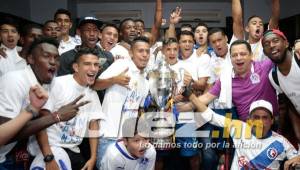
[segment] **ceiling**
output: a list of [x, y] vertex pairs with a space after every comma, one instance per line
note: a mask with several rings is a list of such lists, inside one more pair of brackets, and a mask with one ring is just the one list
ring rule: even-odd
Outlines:
[[[126, 3], [139, 2], [143, 3], [144, 2], [155, 2], [155, 0], [134, 0], [136, 1], [130, 0], [132, 1], [128, 0], [77, 0], [78, 3], [105, 3], [109, 2], [110, 3], [115, 2]], [[161, 2], [231, 2], [231, 0], [179, 0], [181, 1], [175, 0], [164, 0]]]

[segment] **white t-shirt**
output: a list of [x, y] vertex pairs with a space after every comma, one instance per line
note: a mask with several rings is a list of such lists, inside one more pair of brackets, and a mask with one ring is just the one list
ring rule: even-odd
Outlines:
[[251, 127], [246, 123], [238, 120], [237, 119], [235, 123], [231, 122], [233, 120], [228, 120], [223, 116], [217, 114], [208, 108], [205, 112], [199, 113], [195, 115], [196, 120], [203, 120], [211, 123], [217, 126], [224, 127], [225, 125], [228, 127], [237, 126], [235, 125], [239, 124], [238, 129], [234, 128], [230, 128], [230, 135], [234, 143], [235, 151], [234, 157], [231, 168], [232, 170], [249, 169], [279, 169], [281, 160], [282, 162], [285, 158], [290, 159], [298, 155], [298, 153], [290, 142], [282, 136], [271, 130], [267, 137], [263, 138], [256, 138], [250, 131]]
[[65, 41], [61, 40], [59, 46], [58, 50], [59, 54], [60, 55], [61, 55], [66, 52], [75, 48], [76, 46], [81, 44], [81, 40], [80, 42], [73, 37], [69, 36], [69, 37], [68, 41]]
[[131, 155], [126, 148], [123, 142], [121, 141], [117, 142], [110, 145], [109, 146], [101, 162], [100, 170], [115, 170], [119, 169], [126, 170], [153, 170], [155, 165], [156, 153], [155, 149], [154, 148], [151, 144], [149, 144], [150, 146], [146, 151], [143, 158], [135, 158], [131, 156]]
[[196, 53], [196, 51], [194, 51], [192, 55], [188, 58], [184, 60], [180, 60], [182, 61], [182, 66], [185, 70], [191, 74], [193, 80], [197, 81], [199, 78], [206, 77], [210, 77], [210, 68], [209, 70], [210, 57], [208, 54], [204, 54], [198, 57]]
[[[181, 80], [183, 83], [184, 75], [184, 70], [190, 73], [192, 77], [193, 80], [196, 81], [200, 79], [198, 78], [209, 77], [210, 77], [210, 68], [209, 70], [210, 57], [208, 54], [204, 54], [198, 57], [196, 53], [196, 51], [194, 51], [192, 55], [188, 58], [184, 60], [180, 60], [180, 64], [177, 67], [178, 70], [175, 72], [179, 72], [181, 76], [179, 76], [183, 79]], [[180, 113], [178, 117], [178, 122], [176, 123], [194, 123], [194, 114], [191, 109], [191, 112], [180, 112]], [[186, 103], [184, 102], [180, 102], [175, 105], [180, 105]], [[182, 73], [183, 71], [183, 75]]]
[[281, 73], [277, 67], [277, 75], [279, 83], [279, 86], [275, 83], [272, 76], [272, 69], [269, 74], [269, 79], [271, 83], [278, 93], [285, 93], [288, 98], [290, 99], [298, 113], [300, 114], [300, 85], [299, 87], [300, 81], [300, 69], [294, 57], [293, 55], [292, 59], [291, 68], [289, 72], [286, 76]]
[[66, 76], [56, 77], [53, 81], [51, 91], [47, 102], [43, 107], [51, 112], [55, 112], [61, 107], [71, 102], [80, 95], [84, 93], [84, 97], [79, 101], [89, 101], [91, 102], [79, 108], [78, 114], [70, 120], [66, 122], [60, 122], [51, 126], [47, 128], [47, 132], [50, 146], [56, 146], [66, 148], [78, 153], [80, 152], [78, 146], [82, 141], [84, 137], [88, 137], [87, 133], [90, 121], [93, 120], [103, 119], [104, 117], [99, 99], [97, 93], [89, 87], [79, 85], [75, 80], [72, 75], [64, 75]]
[[[30, 87], [39, 84], [30, 66], [27, 66], [23, 69], [10, 72], [1, 77], [0, 78], [0, 116], [10, 118], [15, 118], [20, 112], [23, 109], [30, 103], [29, 98], [29, 93]], [[16, 142], [15, 142], [0, 147], [0, 163], [4, 162], [6, 160], [5, 155], [15, 146]]]
[[[253, 61], [262, 61], [268, 58], [264, 53], [263, 51], [263, 47], [261, 42], [261, 38], [257, 43], [250, 44], [253, 55]], [[238, 40], [236, 36], [234, 35], [233, 34], [231, 41], [231, 43], [237, 40]], [[248, 42], [250, 41], [248, 40], [247, 40]]]
[[[182, 64], [182, 60], [178, 60], [176, 64], [172, 65], [170, 65], [170, 67], [176, 74], [176, 80], [177, 87], [176, 92], [179, 93], [180, 91], [184, 86], [184, 70], [185, 70]], [[178, 116], [178, 122], [176, 123], [194, 123], [194, 113], [192, 112], [180, 112]], [[182, 102], [181, 104], [183, 104]]]
[[115, 61], [119, 59], [131, 59], [131, 56], [129, 55], [129, 51], [124, 47], [118, 43], [119, 44], [117, 44], [109, 51], [111, 52], [113, 56]]
[[127, 75], [131, 78], [129, 84], [129, 88], [124, 87], [117, 84], [113, 85], [106, 90], [103, 102], [103, 112], [105, 115], [105, 120], [101, 120], [101, 127], [100, 131], [104, 134], [104, 137], [116, 137], [121, 136], [121, 132], [122, 122], [128, 118], [133, 117], [137, 117], [138, 111], [139, 106], [143, 106], [145, 98], [148, 94], [149, 88], [149, 84], [145, 77], [145, 74], [140, 72], [140, 71], [135, 65], [132, 60], [125, 59], [121, 59], [116, 61], [102, 73], [99, 77], [99, 79], [105, 79], [113, 77], [118, 75], [126, 69], [129, 68]]
[[16, 47], [12, 49], [7, 48], [7, 47], [2, 44], [1, 43], [1, 48], [4, 48], [7, 56], [5, 58], [1, 56], [0, 57], [0, 77], [4, 75], [6, 73], [10, 71], [19, 70], [24, 69], [25, 68], [27, 64], [25, 60], [21, 57], [19, 55]]

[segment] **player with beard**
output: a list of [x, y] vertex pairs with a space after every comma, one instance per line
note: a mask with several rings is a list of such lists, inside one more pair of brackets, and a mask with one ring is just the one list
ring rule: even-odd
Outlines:
[[[247, 24], [244, 29], [243, 24], [242, 8], [241, 5], [240, 0], [232, 0], [232, 6], [233, 28], [233, 36], [231, 40], [231, 42], [232, 42], [238, 39], [247, 39], [251, 46], [254, 61], [261, 61], [267, 58], [263, 53], [263, 49], [261, 43], [262, 36], [264, 31], [264, 24], [262, 18], [255, 15], [248, 18]], [[271, 11], [271, 17], [269, 22], [268, 29], [277, 29], [278, 27], [280, 11], [280, 5], [279, 0], [272, 0]], [[248, 33], [248, 38], [246, 38], [245, 33]]]
[[[99, 59], [97, 55], [98, 51], [93, 49], [87, 48], [81, 48], [77, 53], [73, 64], [74, 74], [71, 74], [55, 78], [52, 84], [51, 90], [48, 101], [43, 107], [41, 114], [46, 115], [52, 112], [56, 112], [59, 107], [74, 100], [79, 94], [84, 94], [83, 99], [90, 102], [77, 111], [79, 113], [73, 118], [66, 122], [60, 122], [47, 128], [46, 130], [40, 132], [37, 137], [41, 151], [36, 156], [31, 166], [31, 169], [44, 168], [48, 170], [64, 169], [63, 164], [69, 169], [77, 170], [82, 169], [92, 169], [95, 167], [99, 132], [99, 124], [98, 120], [103, 118], [101, 104], [96, 92], [89, 87], [94, 83], [99, 69]], [[88, 137], [90, 148], [90, 155], [85, 155], [85, 153], [79, 146], [83, 140], [84, 137]], [[64, 153], [65, 157], [57, 153]], [[71, 168], [69, 163], [69, 162], [71, 162]]]
[[[0, 78], [0, 123], [6, 122], [17, 116], [21, 110], [26, 108], [30, 112], [36, 114], [37, 110], [32, 107], [28, 107], [29, 98], [28, 93], [31, 87], [39, 84], [45, 87], [50, 84], [54, 76], [58, 66], [58, 42], [53, 39], [43, 38], [34, 41], [29, 49], [27, 58], [29, 65], [24, 68], [26, 69], [9, 72]], [[22, 133], [18, 133], [14, 139], [9, 142], [12, 142], [4, 146], [0, 147], [0, 169], [16, 169], [25, 166], [21, 164], [27, 160], [23, 160], [18, 163], [15, 159], [16, 153], [12, 150], [15, 146], [17, 140], [25, 139], [29, 136], [32, 135], [49, 126], [60, 121], [67, 121], [75, 116], [79, 107], [85, 104], [85, 102], [77, 103], [82, 96], [72, 102], [59, 108], [57, 112], [39, 117], [26, 123], [22, 130]], [[20, 152], [26, 154], [28, 153]]]
[[114, 58], [114, 60], [121, 59], [131, 59], [129, 52], [132, 41], [137, 37], [137, 31], [135, 25], [134, 20], [130, 18], [126, 18], [121, 22], [119, 27], [120, 31], [120, 42], [113, 47], [110, 52], [111, 52]]
[[[300, 142], [300, 128], [299, 124], [300, 118], [300, 90], [299, 86], [300, 80], [300, 60], [297, 58], [296, 53], [293, 53], [290, 51], [288, 49], [289, 44], [286, 37], [281, 31], [273, 29], [274, 30], [269, 30], [265, 32], [262, 40], [262, 44], [264, 49], [264, 53], [272, 60], [275, 65], [273, 69], [269, 74], [270, 81], [279, 94], [283, 92], [286, 96], [279, 95], [279, 101], [281, 105], [284, 100], [287, 103], [286, 112], [281, 112], [284, 113], [279, 115], [283, 117], [281, 120], [285, 120], [285, 116], [289, 117], [293, 127], [298, 143]], [[283, 131], [283, 133], [290, 133], [287, 131]], [[281, 127], [285, 127], [284, 124], [281, 124]], [[284, 121], [279, 123], [286, 123]], [[281, 101], [280, 99], [285, 99]]]

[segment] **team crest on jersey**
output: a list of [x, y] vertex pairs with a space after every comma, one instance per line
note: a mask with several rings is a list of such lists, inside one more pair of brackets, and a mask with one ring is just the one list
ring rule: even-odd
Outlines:
[[275, 159], [277, 157], [278, 153], [278, 152], [275, 148], [271, 147], [273, 148], [269, 148], [267, 151], [267, 155], [269, 159]]
[[140, 164], [144, 164], [144, 165], [148, 163], [149, 161], [149, 159], [147, 158], [142, 158]]

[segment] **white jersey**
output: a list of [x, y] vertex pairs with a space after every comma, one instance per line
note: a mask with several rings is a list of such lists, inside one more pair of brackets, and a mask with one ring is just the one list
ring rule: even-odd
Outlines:
[[111, 52], [113, 56], [115, 61], [119, 59], [131, 59], [131, 57], [128, 50], [126, 48], [119, 44], [117, 44], [109, 51]]
[[298, 153], [290, 142], [282, 136], [276, 133], [277, 132], [270, 131], [266, 137], [262, 138], [257, 138], [251, 133], [251, 129], [250, 125], [244, 122], [237, 120], [233, 120], [236, 122], [232, 122], [223, 116], [217, 114], [208, 108], [205, 112], [196, 114], [196, 120], [209, 122], [217, 126], [228, 128], [234, 126], [235, 128], [230, 128], [230, 134], [233, 140], [235, 151], [234, 157], [231, 168], [232, 170], [255, 169], [279, 169], [280, 165], [280, 162], [287, 158], [290, 159], [298, 155]]
[[144, 73], [139, 70], [131, 59], [120, 59], [116, 61], [109, 67], [100, 75], [99, 79], [105, 79], [113, 77], [118, 75], [126, 69], [129, 69], [126, 74], [130, 77], [129, 88], [124, 87], [117, 84], [113, 85], [106, 90], [103, 102], [103, 112], [105, 115], [105, 120], [101, 121], [101, 127], [100, 132], [104, 133], [104, 137], [117, 137], [122, 135], [120, 128], [122, 127], [122, 123], [125, 119], [133, 117], [137, 117], [139, 107], [143, 106], [145, 98], [148, 94], [149, 88], [149, 84]]
[[156, 152], [153, 146], [150, 143], [150, 146], [146, 151], [143, 158], [135, 158], [131, 156], [131, 155], [126, 148], [123, 142], [121, 140], [117, 142], [110, 145], [109, 146], [101, 162], [100, 170], [129, 170], [153, 170], [154, 168], [156, 156]]
[[20, 70], [25, 68], [27, 64], [25, 60], [23, 58], [19, 56], [17, 49], [17, 47], [10, 49], [6, 47], [2, 44], [1, 47], [2, 48], [4, 49], [7, 56], [5, 57], [0, 56], [0, 77], [4, 75], [6, 73], [10, 71]]
[[78, 114], [70, 120], [65, 122], [60, 122], [51, 126], [47, 128], [47, 132], [50, 146], [56, 146], [66, 148], [68, 148], [74, 152], [80, 153], [78, 146], [82, 141], [84, 137], [88, 137], [89, 121], [94, 120], [103, 119], [104, 117], [99, 99], [97, 93], [88, 86], [82, 86], [77, 83], [73, 77], [74, 76], [69, 74], [61, 77], [56, 77], [53, 81], [51, 90], [48, 101], [46, 103], [42, 108], [49, 110], [50, 112], [54, 112], [64, 105], [68, 104], [80, 95], [84, 93], [84, 97], [80, 101], [89, 101], [91, 102], [79, 108]]
[[59, 46], [58, 50], [59, 54], [60, 55], [61, 55], [66, 52], [75, 48], [76, 46], [81, 44], [81, 41], [79, 41], [73, 37], [69, 36], [69, 37], [68, 41], [65, 41], [61, 40]]
[[182, 66], [185, 70], [191, 74], [193, 80], [197, 81], [200, 78], [205, 77], [209, 77], [210, 75], [209, 62], [210, 64], [210, 57], [208, 54], [204, 54], [198, 57], [196, 53], [196, 51], [194, 51], [192, 55], [188, 58], [184, 60], [180, 60], [182, 61]]
[[[29, 93], [30, 87], [39, 84], [35, 76], [35, 75], [30, 66], [26, 66], [25, 68], [26, 69], [13, 71], [6, 74], [0, 78], [0, 116], [10, 118], [15, 118], [21, 111], [23, 109], [30, 103], [29, 98]], [[5, 155], [15, 146], [16, 142], [15, 142], [0, 147], [0, 163], [4, 162], [6, 160]]]
[[279, 86], [275, 83], [272, 76], [272, 69], [269, 74], [269, 79], [274, 88], [276, 89], [278, 93], [285, 93], [288, 98], [290, 99], [298, 113], [300, 114], [300, 85], [299, 87], [300, 81], [300, 68], [297, 63], [295, 59], [295, 56], [293, 56], [292, 59], [291, 67], [289, 72], [287, 76], [283, 75], [277, 68], [277, 73], [276, 73], [278, 78]]

